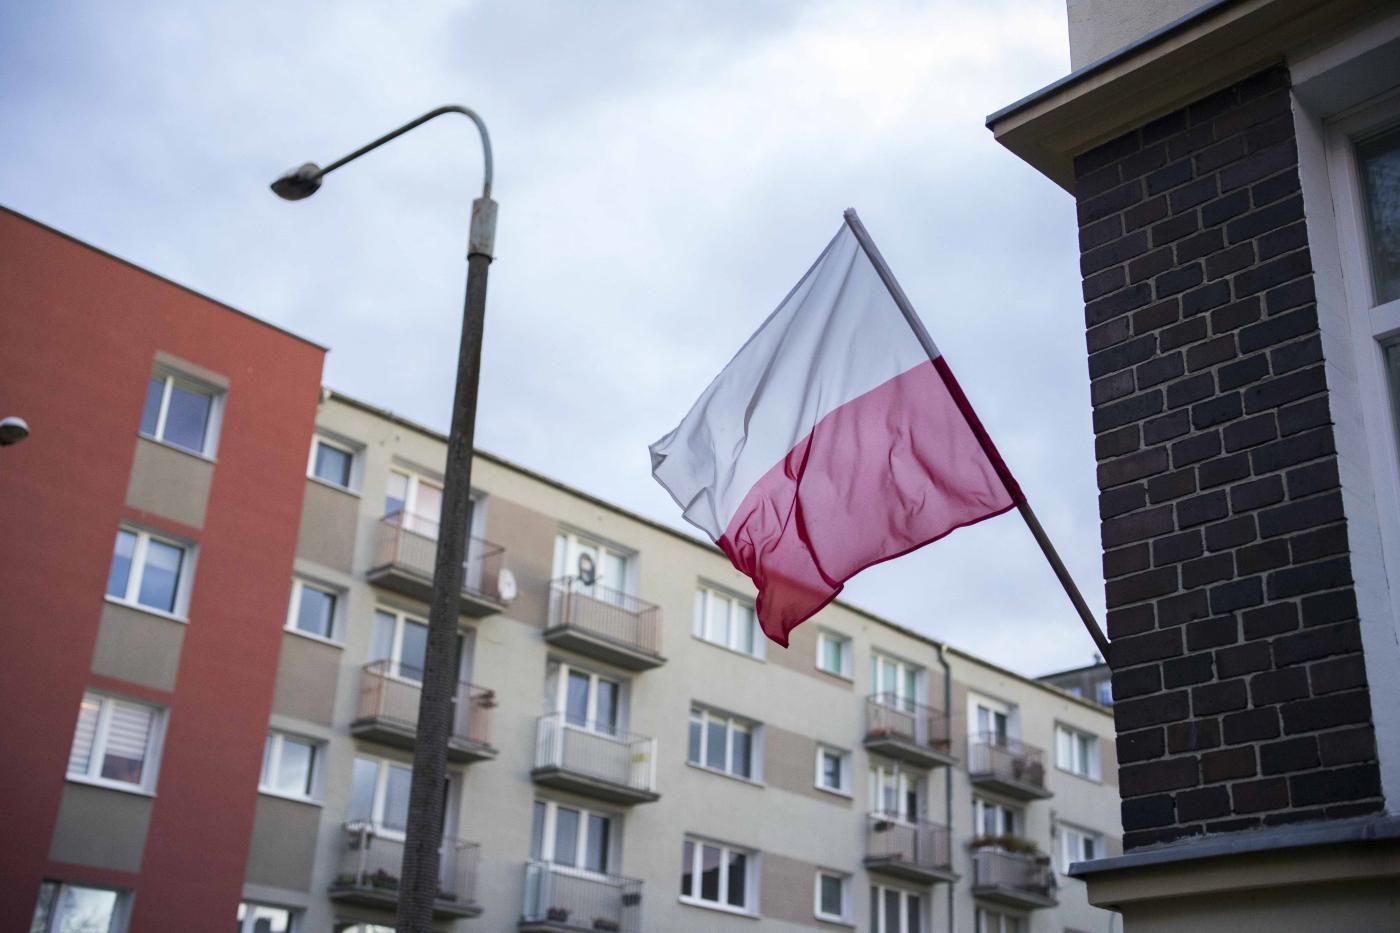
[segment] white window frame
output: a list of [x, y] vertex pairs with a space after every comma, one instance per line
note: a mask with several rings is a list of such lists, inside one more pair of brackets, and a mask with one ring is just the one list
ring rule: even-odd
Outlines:
[[[687, 763], [703, 770], [754, 783], [762, 783], [762, 754], [761, 750], [762, 730], [761, 724], [743, 717], [712, 709], [700, 704], [692, 704], [687, 723], [687, 729], [699, 717], [700, 735], [699, 761], [689, 761], [689, 742], [687, 736]], [[709, 735], [709, 726], [714, 722], [723, 722], [725, 730], [725, 767], [715, 768], [707, 764]], [[745, 775], [734, 771], [734, 736], [737, 732], [749, 735], [750, 751], [750, 775]]]
[[[369, 819], [356, 824], [371, 827], [375, 835], [385, 838], [402, 841], [405, 837], [405, 830], [386, 826], [383, 821], [387, 795], [388, 774], [392, 766], [410, 771], [410, 783], [412, 768], [411, 763], [377, 756], [370, 754], [356, 753], [351, 760], [359, 759], [374, 763], [377, 769], [375, 787], [373, 792]], [[456, 806], [460, 777], [456, 771], [448, 770], [445, 775], [448, 783], [444, 804], [445, 808], [445, 838], [456, 835], [453, 829], [456, 824]], [[353, 770], [350, 784], [353, 792]]]
[[994, 730], [983, 730], [979, 722], [979, 711], [985, 709], [988, 713], [989, 719], [996, 715], [1004, 716], [1006, 725], [1005, 739], [1010, 740], [1019, 740], [1020, 727], [1018, 709], [1015, 704], [978, 694], [969, 694], [967, 702], [969, 735], [974, 742], [981, 742], [984, 734], [991, 734]]
[[973, 821], [972, 825], [974, 838], [985, 838], [983, 827], [985, 813], [989, 810], [994, 811], [997, 830], [992, 836], [1004, 836], [1023, 837], [1025, 830], [1025, 812], [1023, 808], [984, 797], [975, 795], [972, 799]]
[[[905, 709], [911, 701], [917, 704], [926, 704], [927, 673], [925, 668], [891, 654], [877, 650], [871, 653], [871, 695], [876, 698], [876, 702], [895, 708]], [[894, 683], [887, 683], [887, 664], [894, 667]]]
[[[545, 808], [539, 859], [550, 865], [552, 869], [560, 873], [595, 879], [617, 876], [621, 857], [621, 837], [622, 815], [614, 811], [596, 809], [572, 803], [561, 803], [550, 798], [536, 797], [532, 806], [531, 821], [535, 804], [543, 804]], [[560, 807], [575, 811], [579, 814], [579, 825], [574, 854], [575, 864], [571, 866], [554, 861], [558, 854], [556, 850], [557, 814]], [[598, 817], [609, 821], [607, 858], [608, 862], [608, 871], [600, 873], [585, 867], [590, 817]]]
[[[362, 470], [363, 448], [350, 442], [317, 430], [313, 437], [308, 454], [307, 478], [337, 490], [358, 494], [362, 484]], [[348, 484], [343, 485], [316, 475], [315, 471], [317, 450], [321, 444], [347, 454], [350, 458]]]
[[394, 617], [394, 628], [390, 643], [389, 656], [385, 658], [368, 658], [369, 662], [380, 661], [389, 661], [391, 668], [384, 672], [385, 676], [406, 683], [421, 685], [421, 678], [413, 678], [402, 673], [402, 651], [404, 634], [408, 621], [427, 628], [429, 624], [427, 619], [410, 612], [380, 604], [375, 606], [374, 619], [376, 623], [379, 613]]
[[[1004, 910], [987, 908], [979, 905], [975, 907], [975, 933], [1024, 933], [1028, 928], [1027, 918], [1023, 915]], [[995, 925], [988, 925], [989, 920], [995, 920]]]
[[242, 900], [239, 905], [239, 909], [244, 909], [246, 915], [240, 924], [238, 933], [255, 933], [255, 924], [258, 920], [253, 914], [253, 909], [260, 908], [276, 910], [287, 912], [289, 919], [287, 933], [300, 933], [303, 910], [284, 905], [258, 901]]
[[[702, 581], [697, 585], [692, 633], [694, 637], [708, 644], [714, 645], [757, 660], [765, 660], [767, 639], [759, 624], [753, 600], [736, 594], [730, 591]], [[720, 599], [727, 604], [726, 615], [726, 636], [724, 640], [711, 639], [709, 629], [711, 603]], [[753, 650], [749, 651], [740, 645], [734, 609], [737, 605], [747, 607], [750, 619]]]
[[[932, 901], [921, 893], [890, 885], [874, 883], [870, 886], [872, 893], [872, 902], [876, 907], [877, 915], [869, 918], [871, 930], [880, 933], [924, 933], [924, 929], [914, 928], [910, 923], [909, 900], [914, 899], [920, 902], [919, 925], [927, 928]], [[900, 930], [890, 929], [885, 914], [885, 892], [895, 892], [899, 895], [901, 906]]]
[[[345, 603], [348, 594], [344, 588], [325, 583], [312, 578], [296, 575], [293, 580], [285, 629], [294, 634], [339, 647], [343, 647]], [[334, 598], [329, 635], [323, 636], [300, 629], [297, 625], [302, 594], [307, 587], [329, 594]]]
[[[1057, 769], [1080, 778], [1095, 782], [1101, 782], [1101, 768], [1098, 735], [1058, 722], [1055, 725], [1055, 757]], [[1068, 750], [1068, 761], [1065, 754]]]
[[[819, 742], [816, 747], [814, 785], [817, 789], [849, 798], [853, 796], [853, 757], [850, 751]], [[828, 755], [835, 755], [839, 757], [839, 774], [840, 786], [834, 787], [824, 783], [825, 776], [824, 759]]]
[[[852, 638], [827, 629], [818, 629], [816, 667], [825, 673], [847, 680], [853, 680], [854, 674], [853, 651], [853, 643]], [[833, 670], [824, 664], [826, 653], [824, 649], [827, 642], [836, 642], [839, 647], [840, 662], [841, 666], [839, 670]], [[879, 692], [874, 689], [872, 683], [872, 693]]]
[[[92, 699], [100, 703], [86, 774], [66, 771], [66, 780], [152, 796], [157, 782], [167, 714], [165, 709], [155, 704], [94, 690], [86, 690], [83, 696], [84, 703]], [[102, 777], [101, 773], [108, 740], [112, 706], [115, 702], [144, 707], [153, 712], [142, 769], [142, 778], [139, 784]], [[73, 739], [76, 739], [77, 719], [74, 723]], [[72, 744], [70, 740], [70, 756]]]
[[[558, 715], [563, 727], [609, 738], [627, 732], [627, 698], [630, 691], [628, 681], [562, 660], [557, 660], [553, 662], [556, 682], [552, 699], [553, 707], [550, 712]], [[588, 677], [589, 681], [585, 723], [581, 725], [569, 721], [567, 704], [569, 676], [572, 672]], [[597, 704], [599, 692], [599, 684], [602, 680], [616, 685], [616, 722], [612, 731], [599, 728], [597, 717]]]
[[[761, 875], [759, 868], [759, 852], [747, 847], [734, 845], [703, 837], [687, 834], [683, 837], [683, 854], [685, 843], [693, 845], [691, 865], [692, 892], [689, 896], [683, 892], [679, 895], [680, 902], [693, 906], [748, 916], [757, 916], [760, 893], [758, 887]], [[703, 864], [703, 850], [705, 846], [720, 849], [719, 901], [712, 901], [701, 898], [701, 868]], [[730, 904], [728, 900], [728, 862], [731, 854], [745, 855], [745, 902], [742, 907]]]
[[[880, 761], [872, 761], [869, 770], [868, 781], [870, 813], [877, 818], [909, 826], [925, 817], [927, 803], [927, 782], [922, 774], [911, 773], [898, 764], [890, 764]], [[885, 808], [884, 790], [891, 784], [894, 789], [897, 809], [892, 812]], [[915, 812], [911, 820], [905, 813], [903, 807], [911, 792], [915, 798]]]
[[[852, 876], [847, 872], [818, 868], [814, 876], [814, 917], [819, 920], [842, 923], [851, 923], [853, 910], [851, 893]], [[822, 908], [822, 878], [835, 878], [841, 885], [841, 912], [837, 914], [825, 913]]]
[[[125, 933], [128, 929], [131, 905], [131, 891], [106, 885], [70, 882], [54, 878], [46, 878], [41, 882], [40, 891], [41, 898], [44, 884], [56, 886], [55, 904], [59, 903], [64, 888], [75, 888], [113, 892], [116, 896], [110, 927], [106, 933]], [[62, 916], [56, 908], [50, 915], [48, 924], [43, 933], [57, 933]], [[38, 910], [38, 897], [34, 905], [36, 915]]]
[[1112, 682], [1110, 678], [1098, 681], [1095, 685], [1095, 699], [1100, 705], [1111, 706], [1113, 702], [1112, 689]]
[[[1062, 874], [1067, 874], [1072, 863], [1104, 857], [1104, 839], [1103, 834], [1071, 824], [1062, 822], [1057, 825], [1061, 843], [1056, 847], [1060, 856], [1060, 870]], [[1092, 843], [1094, 854], [1086, 856], [1083, 846], [1086, 841]]]
[[551, 578], [576, 577], [577, 560], [581, 546], [596, 549], [601, 556], [606, 553], [619, 558], [622, 562], [624, 581], [608, 580], [599, 561], [596, 585], [608, 590], [630, 596], [636, 596], [637, 572], [637, 556], [634, 552], [599, 538], [564, 527], [556, 531]]
[[[188, 623], [188, 610], [196, 560], [197, 548], [193, 543], [159, 532], [155, 532], [137, 525], [123, 523], [118, 526], [118, 535], [122, 532], [134, 534], [137, 538], [133, 551], [125, 592], [120, 596], [109, 594], [104, 595], [104, 600], [183, 623]], [[151, 540], [181, 549], [182, 555], [176, 585], [173, 608], [166, 610], [141, 603], [137, 599], [144, 574], [146, 558]], [[113, 558], [118, 537], [113, 537]]]
[[[163, 380], [162, 396], [154, 433], [148, 434], [138, 431], [142, 437], [179, 451], [213, 461], [217, 450], [222, 421], [226, 389], [189, 375], [168, 365], [158, 365], [153, 368], [146, 385], [148, 389], [150, 380], [158, 378]], [[174, 383], [182, 383], [185, 388], [210, 397], [210, 408], [201, 450], [195, 451], [165, 439], [164, 435], [172, 390]], [[143, 393], [143, 415], [145, 397]]]
[[[320, 805], [323, 792], [323, 772], [327, 745], [324, 741], [306, 736], [273, 729], [269, 731], [265, 744], [263, 763], [259, 778], [258, 791], [263, 794]], [[311, 771], [309, 778], [310, 792], [305, 794], [285, 791], [268, 783], [268, 778], [279, 770], [283, 748], [288, 740], [312, 746]]]

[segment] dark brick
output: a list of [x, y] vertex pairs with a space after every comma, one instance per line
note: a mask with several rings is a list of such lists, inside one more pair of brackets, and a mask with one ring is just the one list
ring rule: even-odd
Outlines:
[[1253, 185], [1249, 190], [1252, 203], [1257, 207], [1265, 205], [1300, 191], [1300, 181], [1297, 171], [1291, 166], [1286, 169]]
[[1299, 604], [1304, 627], [1310, 627], [1357, 619], [1358, 615], [1354, 589], [1348, 588], [1339, 591], [1305, 597]]
[[1140, 176], [1163, 166], [1166, 161], [1166, 146], [1160, 143], [1154, 146], [1146, 145], [1151, 141], [1144, 138], [1144, 149], [1123, 159], [1118, 165], [1121, 170], [1123, 179], [1128, 180]]
[[1202, 754], [1200, 764], [1203, 783], [1210, 783], [1254, 776], [1256, 772], [1255, 753], [1253, 747], [1240, 747]]
[[1198, 430], [1203, 429], [1235, 419], [1243, 414], [1242, 401], [1239, 393], [1228, 393], [1198, 403], [1191, 408], [1193, 425]]
[[1214, 379], [1210, 373], [1203, 373], [1199, 375], [1180, 380], [1167, 387], [1167, 395], [1168, 407], [1173, 409], [1199, 400], [1210, 396], [1215, 390]]
[[1220, 389], [1224, 391], [1237, 388], [1256, 381], [1268, 375], [1270, 371], [1266, 354], [1260, 353], [1220, 367], [1217, 374]]
[[1167, 747], [1169, 752], [1173, 754], [1211, 749], [1220, 746], [1220, 728], [1218, 719], [1193, 718], [1184, 722], [1174, 723], [1166, 727]]
[[1187, 351], [1187, 368], [1192, 372], [1224, 362], [1236, 356], [1235, 341], [1233, 334], [1227, 334], [1191, 347]]
[[1238, 639], [1238, 622], [1232, 614], [1193, 622], [1185, 626], [1187, 650], [1192, 652], [1232, 644]]
[[1199, 556], [1204, 551], [1202, 535], [1199, 529], [1160, 538], [1152, 542], [1152, 547], [1154, 564], [1159, 565], [1178, 562]]
[[1320, 335], [1314, 334], [1306, 339], [1293, 342], [1270, 350], [1269, 354], [1270, 364], [1275, 375], [1283, 375], [1303, 367], [1322, 362], [1323, 358], [1322, 347]]
[[1111, 164], [1136, 152], [1141, 148], [1141, 139], [1138, 132], [1134, 130], [1098, 146], [1076, 157], [1074, 161], [1075, 176], [1089, 174]]
[[1319, 327], [1315, 307], [1310, 305], [1302, 308], [1272, 317], [1264, 321], [1245, 327], [1238, 335], [1240, 351], [1247, 353], [1316, 332]]
[[1174, 297], [1169, 299], [1149, 305], [1134, 312], [1130, 317], [1134, 334], [1141, 334], [1175, 323], [1180, 317], [1180, 302], [1178, 298]]
[[1294, 563], [1302, 564], [1332, 556], [1347, 553], [1349, 545], [1347, 529], [1343, 522], [1294, 536], [1289, 542]]
[[1260, 533], [1265, 538], [1319, 526], [1342, 520], [1343, 516], [1341, 496], [1339, 492], [1330, 492], [1261, 511], [1258, 515]]
[[1087, 252], [1110, 243], [1123, 235], [1122, 217], [1118, 215], [1114, 215], [1101, 220], [1079, 228], [1079, 241], [1081, 252]]
[[1239, 546], [1253, 541], [1256, 536], [1254, 515], [1244, 515], [1208, 526], [1205, 530], [1205, 540], [1207, 548], [1212, 551]]
[[1206, 834], [1231, 833], [1259, 827], [1262, 823], [1262, 817], [1239, 817], [1230, 819], [1208, 822], [1204, 824]]
[[1201, 317], [1196, 317], [1164, 329], [1159, 334], [1159, 348], [1163, 351], [1174, 349], [1204, 339], [1208, 329], [1206, 320]]
[[[1238, 104], [1238, 91], [1235, 86], [1231, 86], [1201, 99], [1190, 105], [1187, 109], [1188, 120], [1192, 126], [1213, 121], [1218, 116]], [[1214, 139], [1212, 127], [1212, 135], [1210, 139]], [[1197, 148], [1201, 147], [1198, 141]]]
[[1099, 406], [1131, 394], [1136, 390], [1136, 384], [1132, 370], [1128, 369], [1091, 381], [1091, 401], [1093, 405]]
[[1191, 212], [1178, 215], [1154, 224], [1150, 229], [1152, 243], [1155, 248], [1197, 232], [1199, 225], [1195, 212]]
[[[1264, 744], [1259, 747], [1259, 761], [1261, 773], [1265, 775], [1285, 774], [1318, 767], [1320, 763], [1316, 739], [1310, 736], [1288, 739]], [[1295, 800], [1295, 804], [1318, 802]]]
[[1203, 225], [1208, 227], [1224, 223], [1250, 209], [1250, 197], [1247, 191], [1240, 190], [1233, 192], [1201, 206], [1201, 217]]
[[[1364, 659], [1359, 653], [1317, 662], [1307, 669], [1312, 693], [1319, 696], [1344, 690], [1366, 687], [1367, 682]], [[1293, 668], [1289, 670], [1302, 670], [1299, 668]]]
[[1148, 481], [1148, 496], [1149, 502], [1156, 504], [1178, 498], [1196, 491], [1196, 480], [1194, 470], [1189, 468], [1155, 477]]
[[1179, 294], [1200, 284], [1204, 279], [1204, 271], [1201, 263], [1198, 262], [1163, 272], [1153, 279], [1154, 294], [1159, 299]]
[[1121, 801], [1121, 817], [1124, 830], [1133, 831], [1170, 825], [1175, 821], [1175, 804], [1171, 794], [1163, 794]]
[[1131, 336], [1131, 320], [1125, 316], [1113, 319], [1086, 332], [1086, 345], [1091, 354], [1120, 343]]
[[1233, 289], [1236, 297], [1240, 298], [1266, 290], [1312, 272], [1309, 251], [1299, 250], [1258, 265], [1237, 275], [1233, 280]]
[[1263, 825], [1270, 826], [1284, 825], [1303, 822], [1308, 822], [1326, 818], [1326, 809], [1321, 807], [1314, 808], [1292, 809], [1266, 815], [1262, 818]]
[[1164, 409], [1163, 391], [1154, 389], [1111, 404], [1098, 407], [1093, 413], [1093, 428], [1096, 434], [1159, 413]]
[[1272, 231], [1260, 237], [1256, 243], [1259, 259], [1265, 260], [1308, 245], [1306, 225], [1301, 219], [1288, 225]]
[[1152, 298], [1150, 283], [1141, 283], [1117, 291], [1109, 295], [1086, 304], [1085, 309], [1086, 326], [1095, 326], [1115, 317], [1128, 313], [1142, 307], [1150, 302]]
[[1125, 832], [1123, 836], [1123, 845], [1126, 852], [1142, 847], [1163, 844], [1201, 835], [1204, 833], [1204, 824], [1183, 825], [1175, 824], [1166, 828], [1145, 830], [1133, 832]]
[[1250, 698], [1253, 706], [1260, 707], [1308, 697], [1309, 687], [1307, 672], [1302, 668], [1295, 667], [1277, 671], [1267, 671], [1256, 674], [1250, 681]]
[[1276, 639], [1272, 644], [1275, 660], [1279, 668], [1331, 656], [1347, 654], [1361, 650], [1358, 626], [1354, 620], [1333, 625], [1314, 628], [1306, 628], [1301, 632]]
[[1141, 201], [1143, 197], [1143, 186], [1140, 179], [1134, 179], [1103, 194], [1078, 202], [1077, 207], [1078, 224], [1082, 226], [1119, 212]]
[[1089, 356], [1089, 370], [1091, 378], [1098, 378], [1152, 358], [1156, 351], [1156, 335], [1148, 334], [1098, 352]]
[[1295, 806], [1353, 800], [1380, 795], [1381, 791], [1378, 766], [1374, 764], [1364, 764], [1291, 776], [1289, 780], [1292, 798]]
[[1289, 549], [1286, 540], [1273, 540], [1241, 548], [1234, 552], [1238, 571], [1241, 575], [1258, 573], [1278, 568], [1288, 563], [1290, 559]]
[[1148, 539], [1173, 530], [1172, 506], [1164, 506], [1105, 521], [1101, 525], [1101, 533], [1104, 547], [1111, 547]]
[[1351, 582], [1352, 577], [1349, 557], [1343, 557], [1287, 568], [1271, 573], [1268, 580], [1268, 591], [1271, 599], [1285, 599], [1342, 586]]
[[1130, 232], [1157, 222], [1166, 217], [1168, 212], [1167, 198], [1163, 195], [1148, 199], [1125, 211], [1122, 215], [1122, 223], [1126, 231]]
[[1188, 410], [1182, 409], [1157, 418], [1146, 421], [1143, 425], [1143, 438], [1145, 443], [1149, 445], [1155, 445], [1190, 432], [1190, 416]]
[[1296, 166], [1297, 157], [1294, 143], [1291, 138], [1286, 141], [1252, 154], [1250, 158], [1223, 168], [1218, 174], [1220, 191], [1227, 191], [1259, 180], [1275, 173]]
[[1224, 816], [1230, 813], [1231, 802], [1229, 792], [1225, 786], [1215, 786], [1192, 790], [1186, 790], [1176, 795], [1176, 807], [1177, 819], [1186, 822], [1191, 822]]
[[1289, 496], [1295, 499], [1334, 489], [1339, 486], [1339, 474], [1336, 459], [1329, 459], [1322, 462], [1301, 467], [1291, 470], [1286, 475]]
[[1234, 556], [1229, 552], [1222, 552], [1185, 563], [1181, 567], [1181, 583], [1184, 588], [1191, 589], [1230, 578], [1234, 575]]
[[1231, 274], [1254, 265], [1256, 261], [1253, 243], [1245, 242], [1210, 256], [1206, 262], [1206, 274], [1208, 278], [1214, 280]]
[[1152, 278], [1171, 268], [1174, 263], [1172, 246], [1162, 246], [1132, 261], [1127, 268], [1128, 281], [1134, 283], [1141, 282]]
[[1225, 451], [1234, 451], [1256, 446], [1276, 439], [1278, 435], [1275, 417], [1272, 411], [1248, 418], [1226, 427], [1222, 433], [1222, 441]]
[[1210, 312], [1211, 329], [1217, 334], [1236, 329], [1253, 323], [1261, 318], [1260, 302], [1258, 296], [1251, 297], [1219, 307]]
[[1153, 604], [1146, 603], [1130, 607], [1117, 609], [1111, 609], [1106, 612], [1105, 622], [1111, 639], [1139, 634], [1150, 631], [1155, 628], [1155, 608]]
[[[1140, 433], [1137, 424], [1133, 424], [1095, 437], [1095, 453], [1096, 459], [1101, 460], [1118, 457], [1137, 451], [1140, 446]], [[1165, 452], [1161, 452], [1165, 463]], [[1099, 472], [1102, 474], [1102, 465]]]
[[1286, 808], [1289, 803], [1288, 782], [1282, 778], [1269, 778], [1260, 780], [1240, 782], [1231, 786], [1232, 808], [1237, 813], [1251, 813]]
[[1178, 589], [1178, 575], [1175, 567], [1165, 567], [1132, 575], [1108, 582], [1106, 586], [1107, 606], [1115, 607], [1143, 601], [1174, 592]]
[[1261, 474], [1274, 471], [1328, 455], [1335, 452], [1333, 436], [1330, 427], [1323, 427], [1288, 437], [1254, 449], [1250, 453], [1255, 472]]
[[1306, 304], [1315, 302], [1315, 289], [1312, 277], [1308, 276], [1271, 289], [1264, 295], [1266, 314], [1273, 315]]
[[1183, 294], [1181, 301], [1183, 318], [1207, 311], [1220, 306], [1229, 301], [1231, 296], [1229, 283], [1225, 281], [1216, 281], [1205, 285]]
[[1242, 479], [1250, 475], [1249, 459], [1247, 453], [1239, 453], [1230, 456], [1218, 458], [1202, 463], [1198, 468], [1199, 485], [1203, 490]]
[[1165, 629], [1169, 627], [1182, 625], [1210, 614], [1206, 590], [1196, 590], [1159, 600], [1157, 604], [1157, 619], [1159, 628]]
[[1181, 353], [1177, 352], [1154, 358], [1137, 366], [1135, 371], [1139, 389], [1146, 389], [1182, 375], [1184, 371], [1184, 360]]
[[[1119, 701], [1158, 692], [1162, 689], [1161, 668], [1158, 664], [1148, 664], [1112, 673], [1112, 688], [1115, 700]], [[1123, 741], [1120, 736], [1120, 748]]]
[[[1250, 240], [1270, 231], [1302, 219], [1303, 215], [1302, 196], [1295, 196], [1286, 200], [1278, 201], [1239, 217], [1225, 227], [1227, 239], [1232, 244]], [[1237, 197], [1244, 192], [1236, 192], [1230, 197]]]
[[1177, 242], [1174, 247], [1177, 262], [1182, 264], [1196, 260], [1221, 250], [1224, 246], [1222, 233], [1219, 228], [1207, 230]]
[[1247, 483], [1242, 483], [1231, 488], [1230, 493], [1232, 510], [1236, 512], [1264, 507], [1282, 501], [1284, 494], [1284, 482], [1278, 475], [1272, 475]]
[[1376, 756], [1376, 752], [1373, 729], [1369, 725], [1362, 727], [1325, 733], [1318, 736], [1321, 758], [1324, 765], [1331, 766], [1374, 760]]
[[1263, 599], [1261, 580], [1258, 576], [1238, 579], [1213, 587], [1210, 591], [1210, 601], [1212, 613], [1219, 614], [1259, 605]]
[[1221, 142], [1200, 151], [1196, 158], [1196, 170], [1202, 174], [1213, 171], [1228, 163], [1232, 162], [1246, 154], [1246, 141], [1244, 136], [1237, 135], [1226, 138]]
[[[1148, 247], [1147, 235], [1143, 230], [1111, 240], [1096, 248], [1085, 251], [1081, 256], [1081, 273], [1086, 276], [1113, 266], [1117, 266], [1145, 252]], [[1118, 269], [1121, 285], [1122, 270]]]
[[1208, 653], [1167, 660], [1162, 665], [1163, 684], [1167, 689], [1204, 683], [1214, 677], [1212, 658]]
[[1307, 732], [1370, 721], [1371, 711], [1369, 692], [1364, 689], [1291, 702], [1281, 707], [1285, 729], [1289, 734]]
[[1278, 414], [1280, 436], [1286, 437], [1313, 428], [1332, 424], [1329, 400], [1323, 395], [1280, 408]]
[[1384, 801], [1380, 799], [1372, 799], [1372, 800], [1326, 807], [1324, 811], [1325, 819], [1343, 819], [1378, 812], [1384, 809]]
[[1271, 666], [1270, 645], [1264, 642], [1252, 642], [1217, 650], [1215, 654], [1217, 674], [1222, 677], [1231, 677], [1266, 670]]
[[1186, 128], [1186, 112], [1181, 109], [1144, 125], [1141, 130], [1141, 138], [1144, 145], [1158, 142]]
[[1275, 738], [1280, 735], [1279, 716], [1276, 708], [1264, 708], [1244, 711], [1225, 716], [1222, 723], [1224, 740], [1227, 745], [1233, 745]]
[[1124, 268], [1120, 266], [1106, 269], [1092, 274], [1086, 274], [1081, 286], [1084, 301], [1090, 301], [1112, 292], [1128, 283]]
[[1190, 180], [1193, 176], [1192, 162], [1186, 159], [1171, 164], [1146, 176], [1145, 182], [1148, 194], [1155, 195], [1175, 187], [1180, 184]]
[[1200, 783], [1199, 761], [1194, 757], [1181, 757], [1119, 767], [1119, 793], [1125, 798], [1196, 786]]
[[1187, 690], [1177, 691], [1115, 703], [1113, 708], [1116, 727], [1120, 733], [1150, 726], [1180, 721], [1189, 718], [1189, 703]]
[[1288, 403], [1326, 390], [1325, 369], [1321, 365], [1265, 380], [1243, 391], [1245, 408], [1250, 413], [1279, 407]]
[[1171, 445], [1171, 455], [1172, 467], [1175, 469], [1204, 460], [1219, 454], [1221, 450], [1221, 440], [1218, 430], [1186, 438]]
[[1135, 510], [1146, 505], [1146, 484], [1131, 485], [1115, 487], [1101, 493], [1099, 499], [1100, 518], [1109, 518]]
[[1173, 214], [1178, 214], [1214, 197], [1219, 191], [1219, 184], [1215, 175], [1210, 175], [1181, 186], [1172, 191], [1168, 196], [1169, 205]]
[[1102, 561], [1105, 578], [1111, 578], [1151, 567], [1151, 549], [1148, 543], [1144, 542], [1117, 549], [1104, 551]]
[[1208, 493], [1200, 494], [1178, 501], [1175, 505], [1177, 528], [1184, 529], [1218, 519], [1228, 514], [1228, 503], [1225, 491], [1216, 491]]
[[1297, 604], [1292, 602], [1280, 602], [1252, 609], [1241, 614], [1241, 623], [1245, 639], [1250, 640], [1272, 636], [1295, 630], [1299, 627], [1299, 616]]
[[1182, 637], [1179, 629], [1169, 628], [1128, 637], [1115, 639], [1111, 644], [1113, 651], [1113, 667], [1130, 667], [1135, 665], [1177, 656], [1182, 653]]
[[[1276, 87], [1270, 88], [1268, 93], [1254, 93], [1255, 100], [1245, 106], [1235, 106], [1224, 112], [1215, 122], [1215, 130], [1217, 135], [1222, 138], [1242, 131], [1275, 118], [1289, 113], [1288, 96], [1284, 88]], [[1253, 93], [1262, 85], [1262, 81], [1256, 81], [1251, 87]], [[1291, 123], [1283, 138], [1292, 139]], [[1245, 98], [1238, 98], [1242, 103]]]
[[1248, 704], [1248, 694], [1245, 681], [1242, 678], [1196, 687], [1192, 690], [1192, 708], [1194, 717], [1198, 718], [1244, 709]]

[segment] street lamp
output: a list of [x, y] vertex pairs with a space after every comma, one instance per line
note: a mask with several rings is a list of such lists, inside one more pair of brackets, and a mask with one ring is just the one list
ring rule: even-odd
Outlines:
[[303, 200], [316, 192], [327, 174], [426, 122], [449, 112], [469, 117], [480, 133], [484, 156], [483, 195], [473, 201], [469, 237], [466, 296], [449, 437], [429, 621], [397, 912], [398, 933], [430, 933], [433, 904], [437, 893], [446, 770], [446, 752], [456, 690], [454, 657], [469, 524], [471, 469], [488, 270], [492, 260], [497, 206], [491, 197], [493, 163], [488, 131], [480, 116], [466, 107], [451, 104], [431, 111], [323, 168], [308, 162], [279, 177], [270, 188], [285, 200]]

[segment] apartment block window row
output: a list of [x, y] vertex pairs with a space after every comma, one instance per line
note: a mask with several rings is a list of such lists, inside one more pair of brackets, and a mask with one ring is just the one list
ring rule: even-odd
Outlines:
[[681, 898], [683, 902], [750, 914], [756, 911], [756, 857], [753, 851], [688, 837], [683, 843], [681, 869]]
[[152, 790], [163, 713], [157, 707], [89, 692], [82, 699], [67, 768], [67, 776], [71, 779], [126, 789]]
[[766, 638], [757, 626], [754, 606], [752, 601], [703, 585], [696, 590], [693, 635], [703, 640], [745, 654], [761, 658], [766, 655]]
[[85, 886], [56, 881], [44, 881], [41, 886], [34, 915], [31, 922], [30, 933], [112, 933], [123, 928], [127, 904], [126, 893], [111, 889]]
[[726, 714], [718, 713], [702, 707], [693, 707], [690, 714], [687, 758], [690, 763], [742, 778], [756, 780], [755, 737], [758, 729], [756, 725]]
[[117, 532], [105, 595], [112, 599], [169, 614], [182, 615], [186, 609], [190, 558], [190, 547], [172, 539], [156, 535], [141, 529], [122, 527]]
[[318, 742], [278, 732], [271, 732], [266, 739], [259, 787], [262, 791], [300, 799], [315, 799], [318, 795], [318, 783], [321, 753], [321, 746]]
[[140, 433], [155, 440], [204, 456], [213, 456], [218, 425], [219, 405], [221, 394], [218, 390], [182, 375], [166, 371], [158, 371], [150, 378], [141, 418]]

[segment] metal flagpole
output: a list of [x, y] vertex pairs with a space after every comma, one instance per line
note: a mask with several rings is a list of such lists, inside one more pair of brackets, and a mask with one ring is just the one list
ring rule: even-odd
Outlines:
[[[1013, 496], [1018, 510], [1103, 657], [1110, 661], [1109, 642], [1025, 497], [1021, 494]], [[909, 300], [853, 208], [848, 208], [844, 213], [845, 220], [870, 260], [931, 361], [936, 361], [940, 354]], [[1008, 491], [1020, 491], [1018, 485], [983, 431], [974, 432]]]

